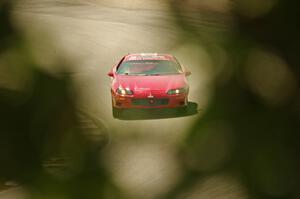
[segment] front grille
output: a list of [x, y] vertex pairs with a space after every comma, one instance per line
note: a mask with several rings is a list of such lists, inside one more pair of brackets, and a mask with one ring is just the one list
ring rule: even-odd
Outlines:
[[150, 98], [152, 99], [132, 99], [132, 101], [133, 105], [140, 106], [153, 106], [168, 105], [169, 101], [169, 99], [167, 98], [162, 98], [156, 99]]

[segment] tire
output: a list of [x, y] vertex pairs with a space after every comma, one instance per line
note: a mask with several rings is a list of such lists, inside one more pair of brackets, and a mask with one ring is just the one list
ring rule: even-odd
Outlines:
[[119, 118], [121, 116], [122, 110], [112, 107], [112, 113], [114, 118]]
[[111, 100], [112, 104], [112, 112], [113, 118], [118, 118], [120, 114], [120, 111], [116, 108], [114, 106], [114, 101], [112, 96]]

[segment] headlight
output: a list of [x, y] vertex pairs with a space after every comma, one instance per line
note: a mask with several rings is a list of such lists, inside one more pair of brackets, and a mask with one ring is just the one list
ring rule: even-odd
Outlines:
[[179, 88], [177, 89], [172, 89], [167, 92], [167, 94], [172, 95], [185, 93], [186, 91], [186, 89], [184, 88]]
[[129, 89], [125, 88], [127, 89], [120, 88], [117, 88], [116, 92], [121, 95], [133, 95], [133, 92]]

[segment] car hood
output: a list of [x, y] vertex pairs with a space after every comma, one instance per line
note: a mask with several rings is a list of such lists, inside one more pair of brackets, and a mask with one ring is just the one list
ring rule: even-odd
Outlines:
[[116, 82], [118, 87], [127, 88], [134, 91], [143, 90], [156, 90], [167, 91], [171, 89], [186, 87], [187, 83], [186, 79], [184, 74], [177, 74], [175, 75], [168, 75], [148, 76], [136, 76], [122, 75], [118, 75], [116, 78]]

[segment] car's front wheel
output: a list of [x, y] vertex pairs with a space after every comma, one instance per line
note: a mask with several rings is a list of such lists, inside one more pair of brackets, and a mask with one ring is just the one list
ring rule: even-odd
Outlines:
[[188, 104], [188, 100], [186, 97], [185, 101], [185, 105], [179, 108], [180, 112], [183, 114], [188, 114], [189, 110]]
[[118, 118], [119, 117], [121, 113], [120, 109], [115, 108], [114, 105], [114, 100], [112, 96], [111, 100], [112, 104], [112, 114], [114, 118]]
[[122, 110], [114, 107], [112, 107], [112, 113], [114, 118], [117, 118], [121, 116], [122, 112]]

